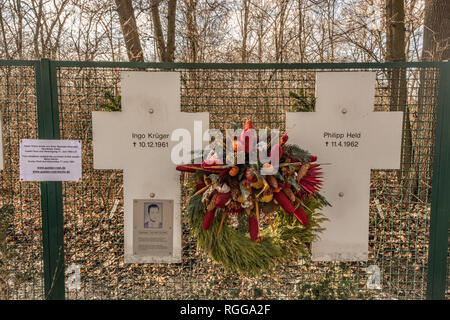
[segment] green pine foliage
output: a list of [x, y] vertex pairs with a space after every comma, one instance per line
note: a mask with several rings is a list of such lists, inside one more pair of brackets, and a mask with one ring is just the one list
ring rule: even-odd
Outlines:
[[240, 214], [237, 218], [238, 222], [237, 231], [244, 235], [247, 233], [248, 233], [248, 228], [249, 226], [248, 221], [248, 217], [245, 215]]
[[307, 95], [303, 89], [299, 89], [298, 93], [293, 92], [289, 92], [289, 95], [294, 101], [292, 105], [292, 111], [295, 112], [311, 112], [315, 111], [316, 98], [313, 94]]
[[[201, 201], [202, 195], [196, 195], [191, 197], [186, 217], [191, 228], [190, 233], [196, 237], [198, 247], [211, 258], [214, 262], [222, 264], [226, 271], [256, 276], [264, 272], [272, 272], [278, 263], [284, 263], [300, 256], [310, 256], [310, 243], [315, 240], [323, 229], [319, 225], [326, 220], [319, 212], [323, 205], [313, 197], [305, 201], [304, 205], [310, 210], [305, 210], [310, 223], [307, 227], [303, 226], [294, 216], [287, 214], [281, 209], [277, 212], [273, 225], [266, 228], [259, 233], [266, 238], [260, 243], [252, 242], [242, 226], [235, 229], [224, 222], [219, 235], [218, 231], [224, 210], [217, 210], [213, 223], [208, 230], [203, 230], [203, 220], [206, 212]], [[241, 220], [247, 219], [247, 215], [242, 215]]]
[[309, 162], [311, 155], [310, 153], [302, 149], [295, 145], [289, 144], [285, 144], [283, 147], [283, 154], [285, 154], [291, 158], [299, 160], [301, 162], [305, 163]]
[[105, 91], [104, 96], [104, 97], [106, 101], [103, 103], [99, 104], [99, 107], [105, 110], [106, 111], [112, 111], [110, 112], [117, 111], [121, 111], [121, 96], [119, 95], [115, 96], [112, 92], [108, 91]]
[[317, 193], [314, 195], [315, 197], [320, 203], [323, 207], [328, 206], [332, 207], [332, 206], [326, 199], [326, 198], [319, 193]]
[[[283, 250], [283, 254], [288, 260], [300, 255], [306, 256], [310, 256], [310, 244], [319, 238], [319, 234], [325, 229], [320, 227], [321, 223], [327, 220], [319, 211], [322, 207], [320, 203], [312, 196], [303, 203], [306, 208], [303, 208], [310, 222], [308, 226], [301, 225], [295, 216], [287, 214], [281, 208], [277, 213], [277, 218], [274, 223], [274, 227], [277, 232], [273, 234], [276, 243]], [[270, 231], [270, 228], [269, 228], [264, 231]]]
[[261, 272], [261, 270], [271, 270], [274, 266], [274, 258], [282, 254], [277, 247], [271, 245], [271, 241], [265, 241], [260, 244], [253, 242], [245, 235], [225, 224], [223, 224], [220, 234], [217, 236], [221, 218], [224, 210], [217, 210], [215, 219], [208, 230], [203, 230], [202, 226], [205, 212], [201, 202], [201, 196], [198, 195], [191, 198], [187, 216], [191, 228], [191, 232], [197, 239], [198, 246], [212, 258], [213, 260], [222, 264], [226, 270], [233, 272], [238, 272], [255, 275]]

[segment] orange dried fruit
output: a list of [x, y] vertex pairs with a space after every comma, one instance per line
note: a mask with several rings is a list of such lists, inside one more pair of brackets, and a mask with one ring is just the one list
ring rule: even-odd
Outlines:
[[229, 171], [229, 175], [232, 176], [236, 176], [239, 172], [239, 167], [234, 167]]

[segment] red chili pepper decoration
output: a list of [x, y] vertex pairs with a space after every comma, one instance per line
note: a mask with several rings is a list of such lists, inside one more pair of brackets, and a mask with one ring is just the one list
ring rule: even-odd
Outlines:
[[217, 193], [218, 195], [218, 192], [216, 189], [212, 191], [209, 197], [210, 197], [212, 200]]
[[272, 153], [276, 152], [276, 151], [278, 147], [278, 149], [279, 155], [278, 153], [279, 159], [277, 160], [280, 160], [282, 156], [283, 152], [283, 151], [282, 147], [278, 144], [276, 144], [272, 146], [269, 156], [271, 157], [272, 155]]
[[197, 171], [193, 168], [199, 168], [202, 166], [199, 164], [187, 164], [185, 165], [180, 165], [176, 167], [176, 170], [179, 171], [184, 172], [188, 172], [193, 173]]
[[318, 161], [317, 160], [317, 156], [312, 155], [312, 157], [311, 155], [309, 161], [312, 162]]
[[287, 197], [283, 192], [277, 192], [279, 193], [274, 193], [274, 195], [275, 199], [284, 210], [286, 213], [290, 214], [294, 214], [295, 212], [295, 208]]
[[291, 186], [291, 184], [289, 183], [283, 182], [279, 182], [278, 185], [281, 189], [290, 188]]
[[284, 134], [281, 136], [281, 143], [280, 143], [282, 147], [288, 140], [288, 135]]
[[276, 200], [286, 213], [290, 214], [294, 214], [296, 217], [300, 222], [301, 223], [306, 226], [310, 223], [303, 209], [299, 208], [295, 209], [294, 207], [285, 194], [281, 192], [278, 193], [275, 193], [274, 196]]
[[305, 226], [309, 225], [309, 221], [307, 216], [303, 209], [301, 209], [300, 207], [295, 210], [294, 214], [300, 222], [301, 223]]
[[211, 159], [202, 160], [204, 161], [201, 164], [201, 168], [205, 171], [209, 172], [218, 173], [222, 172], [224, 170], [221, 168], [209, 168], [211, 167], [224, 165], [220, 159], [215, 158], [211, 158]]
[[253, 143], [254, 139], [255, 139], [254, 135], [254, 131], [247, 132], [251, 129], [254, 129], [252, 122], [249, 120], [247, 120], [244, 125], [244, 129], [240, 136], [240, 142], [241, 146], [245, 146], [245, 153], [248, 153], [252, 151]]
[[257, 241], [259, 233], [259, 227], [258, 222], [255, 216], [254, 215], [250, 215], [248, 219], [249, 227], [249, 231], [251, 240], [255, 242], [256, 241]]
[[231, 197], [231, 192], [227, 192], [229, 193], [219, 193], [216, 198], [215, 203], [215, 207], [218, 208], [224, 208], [225, 206], [225, 205]]
[[212, 223], [214, 219], [216, 208], [213, 209], [207, 212], [204, 218], [203, 223], [203, 228], [204, 230], [208, 230]]

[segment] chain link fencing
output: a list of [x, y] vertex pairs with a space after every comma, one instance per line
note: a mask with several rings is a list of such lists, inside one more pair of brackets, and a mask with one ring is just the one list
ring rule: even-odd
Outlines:
[[[79, 266], [81, 279], [80, 288], [65, 287], [65, 299], [425, 299], [427, 294], [427, 285], [433, 157], [440, 70], [438, 66], [414, 64], [403, 67], [393, 66], [348, 64], [344, 65], [225, 65], [98, 63], [53, 62], [58, 111], [59, 138], [82, 140], [83, 170], [82, 182], [62, 182], [62, 199], [64, 266]], [[183, 258], [180, 264], [124, 264], [123, 199], [123, 175], [121, 170], [93, 170], [91, 111], [103, 110], [108, 97], [120, 97], [120, 73], [127, 70], [154, 71], [175, 71], [181, 73], [181, 110], [187, 112], [210, 112], [210, 128], [226, 129], [233, 123], [251, 119], [256, 128], [274, 128], [285, 130], [285, 112], [302, 110], [307, 104], [313, 104], [316, 73], [327, 71], [376, 71], [377, 81], [374, 111], [404, 111], [403, 137], [401, 170], [373, 170], [371, 174], [370, 196], [369, 257], [368, 262], [313, 262], [306, 256], [258, 277], [248, 277], [226, 272], [197, 251], [195, 239], [190, 236], [188, 226], [183, 223], [182, 246]], [[39, 299], [48, 297], [43, 283], [44, 276], [39, 183], [20, 181], [18, 159], [20, 138], [38, 138], [38, 126], [34, 68], [29, 66], [0, 65], [0, 103], [3, 119], [3, 136], [5, 168], [0, 174], [0, 209], [5, 223], [1, 224], [2, 258], [0, 272], [3, 299]], [[380, 273], [381, 289], [369, 289], [367, 284], [373, 277], [372, 269]], [[179, 181], [184, 192], [182, 212], [187, 211], [186, 178], [182, 175]]]

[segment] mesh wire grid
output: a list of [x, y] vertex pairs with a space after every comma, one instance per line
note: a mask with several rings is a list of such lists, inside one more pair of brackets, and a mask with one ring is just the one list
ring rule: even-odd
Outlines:
[[[106, 90], [120, 95], [119, 75], [123, 68], [92, 68], [64, 67], [57, 70], [58, 81], [61, 139], [81, 139], [83, 143], [83, 183], [64, 183], [64, 209], [65, 255], [66, 265], [75, 264], [81, 267], [82, 286], [80, 290], [65, 290], [68, 299], [143, 299], [213, 298], [217, 299], [260, 298], [274, 299], [317, 298], [369, 298], [400, 299], [425, 297], [432, 157], [438, 78], [438, 69], [413, 68], [401, 69], [370, 69], [377, 72], [377, 84], [375, 111], [407, 111], [411, 126], [404, 125], [403, 148], [411, 144], [413, 148], [402, 159], [402, 172], [387, 170], [372, 171], [371, 180], [369, 259], [368, 263], [313, 263], [302, 257], [288, 265], [279, 267], [276, 273], [254, 278], [224, 273], [222, 269], [199, 255], [186, 225], [183, 229], [183, 263], [167, 265], [127, 265], [123, 263], [123, 220], [122, 175], [120, 171], [92, 169], [91, 111], [98, 110]], [[18, 159], [20, 138], [37, 138], [37, 125], [34, 68], [30, 67], [8, 66], [0, 66], [0, 103], [3, 120], [3, 142], [5, 154], [5, 169], [0, 173], [1, 245], [0, 284], [2, 299], [43, 299], [43, 281], [41, 219], [39, 184], [34, 182], [20, 182]], [[222, 129], [233, 122], [251, 119], [258, 128], [268, 127], [284, 129], [285, 111], [291, 110], [292, 100], [288, 94], [303, 89], [307, 95], [314, 94], [315, 72], [334, 70], [232, 69], [179, 69], [182, 76], [182, 110], [191, 112], [210, 111], [210, 127]], [[382, 290], [366, 291], [367, 269], [368, 265], [377, 265], [381, 270]]]
[[38, 182], [22, 182], [19, 178], [19, 147], [21, 139], [36, 139], [38, 134], [35, 83], [35, 69], [30, 66], [6, 66], [0, 65], [0, 110], [3, 121], [4, 170], [0, 172], [0, 299], [40, 299], [44, 297], [43, 280], [43, 269], [40, 194], [40, 186]]
[[[425, 297], [429, 223], [433, 139], [439, 70], [431, 68], [381, 69], [349, 69], [343, 71], [377, 71], [377, 84], [374, 111], [405, 111], [410, 120], [410, 126], [404, 125], [402, 170], [373, 170], [371, 175], [370, 206], [369, 259], [367, 263], [353, 262], [316, 263], [302, 257], [288, 265], [281, 266], [272, 274], [264, 274], [260, 277], [248, 277], [227, 273], [197, 252], [195, 240], [189, 236], [188, 225], [183, 226], [183, 262], [179, 264], [125, 264], [123, 248], [123, 219], [122, 172], [117, 170], [93, 170], [91, 112], [99, 109], [99, 105], [105, 101], [105, 90], [120, 95], [120, 72], [131, 69], [115, 67], [57, 67], [61, 139], [81, 139], [83, 144], [83, 181], [79, 183], [63, 182], [65, 261], [66, 266], [73, 264], [81, 266], [81, 290], [65, 290], [67, 299], [288, 299], [365, 298], [388, 299], [420, 299]], [[210, 128], [225, 129], [232, 123], [251, 119], [257, 128], [274, 128], [285, 129], [285, 112], [292, 110], [293, 102], [288, 93], [303, 90], [306, 95], [314, 94], [316, 72], [337, 71], [333, 69], [186, 69], [180, 68], [181, 78], [181, 109], [187, 112], [210, 112]], [[379, 266], [381, 273], [382, 290], [366, 290], [367, 267], [371, 265]], [[186, 209], [185, 177], [181, 177], [181, 184], [184, 191], [183, 213]]]

